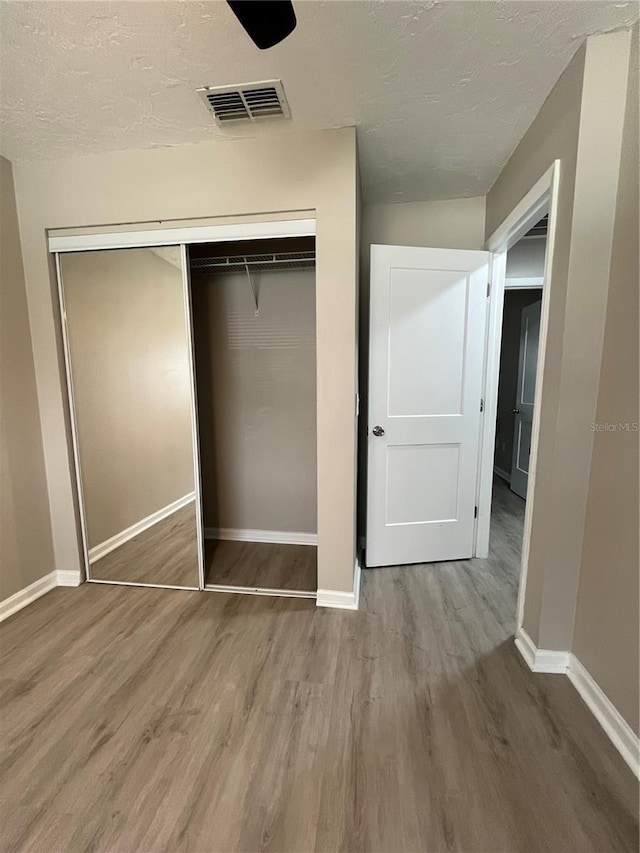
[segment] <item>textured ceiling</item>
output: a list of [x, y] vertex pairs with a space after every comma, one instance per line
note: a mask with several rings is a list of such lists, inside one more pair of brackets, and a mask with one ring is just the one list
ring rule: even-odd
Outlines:
[[[268, 51], [256, 50], [224, 2], [145, 2], [112, 0], [23, 2], [0, 2], [2, 30], [1, 88], [2, 152], [10, 159], [53, 158], [115, 150], [173, 145], [238, 136], [357, 125], [365, 201], [400, 201], [451, 198], [485, 194], [585, 35], [629, 25], [638, 18], [636, 2], [567, 2], [507, 2], [404, 2], [294, 0], [299, 26], [288, 40]], [[256, 81], [281, 77], [294, 118], [288, 123], [218, 129], [195, 91], [196, 87]]]

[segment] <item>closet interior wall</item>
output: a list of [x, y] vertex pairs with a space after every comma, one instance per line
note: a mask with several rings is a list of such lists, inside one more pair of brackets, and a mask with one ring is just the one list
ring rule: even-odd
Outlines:
[[189, 252], [203, 516], [205, 535], [205, 579], [208, 586], [231, 586], [313, 592], [317, 589], [316, 552], [317, 536], [315, 242], [313, 238], [282, 239], [193, 245]]

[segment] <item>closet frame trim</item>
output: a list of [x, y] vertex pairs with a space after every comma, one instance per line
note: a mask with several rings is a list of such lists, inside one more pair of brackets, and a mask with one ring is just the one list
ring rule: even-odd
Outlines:
[[[316, 236], [316, 217], [300, 219], [256, 220], [239, 223], [123, 231], [84, 233], [79, 229], [77, 233], [58, 236], [48, 235], [48, 251], [54, 257], [56, 274], [67, 390], [67, 412], [69, 417], [73, 455], [75, 494], [79, 517], [81, 553], [83, 558], [86, 581], [95, 583], [218, 592], [240, 592], [244, 594], [270, 595], [305, 598], [317, 598], [316, 593], [248, 587], [244, 588], [207, 584], [205, 574], [204, 531], [202, 511], [202, 495], [193, 336], [193, 319], [191, 305], [190, 271], [188, 263], [188, 246], [199, 243], [221, 242], [291, 237]], [[199, 587], [190, 587], [99, 579], [91, 578], [86, 520], [73, 392], [73, 385], [60, 256], [67, 253], [130, 248], [152, 248], [160, 246], [178, 246], [181, 252], [183, 293], [189, 345], [192, 394], [192, 433], [196, 502], [199, 523], [198, 534], [198, 555]]]
[[304, 219], [254, 221], [250, 222], [201, 226], [167, 228], [97, 233], [82, 233], [59, 236], [50, 235], [48, 239], [50, 253], [60, 253], [121, 248], [142, 248], [175, 245], [293, 237], [316, 236], [316, 218]]
[[188, 345], [191, 410], [190, 414], [195, 502], [197, 525], [198, 583], [199, 590], [203, 590], [205, 585], [204, 521], [203, 510], [202, 487], [197, 389], [195, 369], [195, 347], [189, 257], [187, 244], [181, 243], [180, 249], [185, 327]]

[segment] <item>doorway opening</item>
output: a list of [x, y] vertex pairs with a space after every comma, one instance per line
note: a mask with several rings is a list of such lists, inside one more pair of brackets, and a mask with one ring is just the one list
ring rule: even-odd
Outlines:
[[495, 440], [494, 473], [507, 483], [512, 491], [524, 500], [527, 490], [538, 351], [548, 216], [544, 216], [539, 223], [508, 251], [507, 255], [500, 356]]
[[514, 572], [520, 568], [525, 511], [529, 474], [543, 287], [548, 224], [548, 213], [507, 252], [499, 366], [492, 494], [490, 546], [492, 551], [502, 550], [504, 559], [514, 564]]
[[[485, 365], [485, 390], [486, 416], [481, 444], [478, 486], [478, 521], [476, 535], [476, 557], [488, 557], [491, 524], [497, 537], [502, 528], [507, 528], [507, 538], [513, 545], [521, 542], [520, 559], [516, 638], [522, 626], [535, 487], [536, 467], [540, 425], [540, 414], [551, 288], [551, 267], [555, 234], [557, 202], [561, 164], [556, 160], [487, 241], [486, 248], [494, 254], [487, 336], [487, 351]], [[516, 340], [517, 344], [517, 368], [514, 376]]]

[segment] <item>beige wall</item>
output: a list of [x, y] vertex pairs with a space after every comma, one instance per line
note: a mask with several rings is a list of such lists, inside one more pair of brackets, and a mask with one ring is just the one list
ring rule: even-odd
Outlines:
[[133, 249], [72, 253], [61, 258], [83, 489], [89, 548], [96, 546], [194, 490], [189, 343], [185, 323], [182, 273], [178, 253], [170, 249]]
[[353, 587], [355, 517], [356, 285], [356, 204], [357, 178], [354, 128], [297, 135], [207, 143], [42, 162], [18, 162], [14, 168], [39, 398], [41, 403], [46, 467], [57, 566], [71, 569], [79, 567], [71, 474], [68, 459], [69, 437], [66, 429], [51, 276], [47, 260], [46, 229], [57, 228], [248, 215], [257, 218], [268, 212], [316, 211], [317, 221], [316, 249], [318, 389], [318, 483], [319, 587], [349, 592]]
[[371, 204], [363, 206], [362, 229], [362, 262], [363, 272], [368, 271], [371, 244], [418, 246], [437, 248], [452, 248], [479, 249], [484, 245], [485, 197], [470, 198], [431, 202], [419, 202], [388, 204]]
[[550, 287], [550, 314], [541, 411], [541, 424], [524, 617], [524, 627], [539, 647], [564, 650], [571, 647], [593, 435], [588, 426], [595, 418], [622, 131], [627, 82], [630, 37], [628, 31], [590, 37], [563, 74], [488, 195], [486, 232], [488, 237], [557, 158], [562, 160], [556, 236]]
[[7, 598], [55, 569], [45, 474], [40, 418], [36, 389], [34, 366], [11, 165], [6, 159], [0, 157], [0, 573], [0, 601]]
[[[635, 731], [639, 733], [639, 596], [638, 482], [639, 452], [638, 432], [607, 431], [595, 432], [590, 475], [573, 646], [573, 651]], [[638, 323], [639, 301], [639, 224], [638, 51], [638, 32], [636, 28], [627, 103], [610, 272], [603, 354], [595, 421], [600, 424], [639, 423]]]
[[192, 289], [204, 518], [206, 527], [303, 532], [317, 532], [315, 293], [315, 274], [312, 269], [268, 273], [253, 273], [259, 294], [259, 312], [256, 318], [252, 292], [246, 275], [192, 273]]
[[367, 445], [366, 436], [368, 397], [370, 248], [373, 244], [414, 246], [435, 248], [482, 249], [484, 241], [485, 206], [485, 197], [430, 202], [419, 202], [363, 205], [360, 260], [359, 359], [361, 405], [358, 482], [359, 486], [358, 515], [360, 535], [365, 535], [366, 504], [366, 459]]

